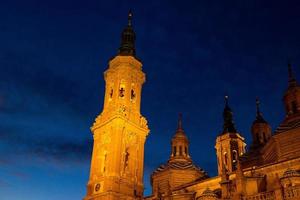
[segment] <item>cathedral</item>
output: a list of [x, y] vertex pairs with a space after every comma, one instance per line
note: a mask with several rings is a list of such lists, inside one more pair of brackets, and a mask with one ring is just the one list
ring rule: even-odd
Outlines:
[[246, 140], [237, 130], [233, 122], [233, 113], [229, 105], [228, 97], [226, 96], [223, 114], [224, 122], [222, 132], [216, 134], [215, 152], [216, 150], [218, 175], [211, 178], [205, 171], [194, 163], [189, 152], [189, 140], [183, 128], [181, 114], [179, 117], [176, 131], [171, 141], [170, 156], [163, 165], [159, 166], [151, 175], [152, 195], [145, 197], [143, 193], [144, 146], [149, 130], [146, 118], [140, 112], [142, 86], [145, 81], [145, 74], [142, 70], [142, 62], [136, 57], [135, 46], [135, 34], [132, 24], [132, 16], [131, 11], [128, 16], [128, 23], [121, 34], [121, 43], [117, 55], [109, 61], [108, 69], [104, 72], [105, 88], [103, 111], [95, 120], [91, 128], [94, 143], [91, 161], [90, 174], [87, 186], [87, 193], [83, 200], [218, 200], [300, 200], [300, 88], [294, 75], [290, 63], [288, 67], [288, 83], [287, 88], [283, 95], [283, 103], [285, 107], [285, 116], [281, 123], [274, 132], [261, 113], [258, 99], [257, 104], [256, 116], [251, 127], [252, 142], [246, 150]]

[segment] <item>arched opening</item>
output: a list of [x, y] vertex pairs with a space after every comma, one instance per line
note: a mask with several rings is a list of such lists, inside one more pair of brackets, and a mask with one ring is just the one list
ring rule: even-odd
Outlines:
[[227, 168], [228, 162], [228, 156], [226, 151], [224, 154], [224, 162]]
[[173, 146], [173, 156], [176, 156], [176, 146]]
[[131, 100], [134, 101], [136, 96], [135, 92], [132, 88], [131, 90]]
[[298, 109], [297, 111], [297, 105], [296, 101], [292, 101], [292, 111], [293, 113], [297, 113]]

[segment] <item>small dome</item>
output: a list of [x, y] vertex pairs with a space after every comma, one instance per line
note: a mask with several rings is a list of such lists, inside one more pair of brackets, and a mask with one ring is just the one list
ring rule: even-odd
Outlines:
[[184, 129], [178, 129], [173, 137], [173, 139], [179, 138], [177, 139], [182, 138], [188, 140], [186, 135], [183, 130]]
[[217, 196], [213, 191], [208, 188], [202, 193], [201, 197], [213, 197], [217, 198]]
[[290, 168], [288, 168], [284, 173], [282, 178], [295, 177], [300, 177], [300, 173], [295, 170], [294, 170]]

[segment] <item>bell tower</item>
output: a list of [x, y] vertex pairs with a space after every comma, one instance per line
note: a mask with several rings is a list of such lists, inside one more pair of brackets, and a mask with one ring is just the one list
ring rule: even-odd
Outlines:
[[237, 168], [238, 157], [243, 154], [245, 153], [245, 149], [246, 143], [245, 145], [244, 139], [237, 131], [234, 124], [233, 119], [233, 114], [229, 106], [228, 101], [228, 96], [225, 96], [225, 107], [223, 113], [224, 122], [223, 129], [222, 133], [217, 137], [215, 147], [217, 156], [218, 168], [218, 174], [221, 175], [225, 171], [229, 173], [234, 172]]
[[127, 25], [123, 31], [121, 37], [121, 44], [117, 55], [109, 61], [108, 69], [104, 72], [105, 86], [105, 92], [103, 110], [101, 114], [97, 117], [91, 128], [94, 140], [89, 179], [87, 186], [87, 194], [84, 200], [121, 200], [142, 199], [143, 193], [144, 144], [149, 131], [147, 124], [147, 120], [141, 115], [140, 110], [142, 85], [145, 81], [145, 75], [142, 70], [142, 63], [136, 58], [135, 47], [135, 33], [132, 27], [132, 13], [129, 12]]
[[292, 67], [290, 63], [288, 63], [288, 73], [289, 75], [288, 88], [285, 93], [283, 99], [285, 106], [286, 113], [286, 117], [287, 119], [295, 117], [298, 117], [300, 112], [300, 88], [295, 77], [294, 76], [292, 69]]

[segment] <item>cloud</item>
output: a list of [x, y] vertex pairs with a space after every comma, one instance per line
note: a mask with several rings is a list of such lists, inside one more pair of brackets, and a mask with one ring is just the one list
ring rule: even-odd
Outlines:
[[0, 154], [0, 159], [1, 163], [7, 164], [11, 160], [15, 160], [14, 157], [19, 156], [24, 156], [25, 158], [42, 160], [47, 161], [53, 161], [61, 163], [80, 163], [83, 161], [89, 161], [91, 153], [92, 141], [88, 138], [77, 140], [71, 140], [70, 138], [56, 137], [44, 137], [28, 135], [24, 135], [21, 133], [17, 133], [18, 129], [13, 130], [6, 127], [0, 126], [0, 146], [6, 151]]
[[[65, 165], [77, 163], [79, 164], [90, 159], [92, 145], [89, 130], [89, 125], [88, 121], [75, 111], [67, 104], [59, 104], [46, 96], [38, 93], [25, 86], [22, 87], [15, 84], [2, 83], [0, 86], [1, 90], [0, 95], [2, 100], [0, 107], [0, 119], [2, 123], [0, 125], [0, 163], [4, 165], [11, 164], [19, 164], [18, 157], [22, 157], [23, 163], [31, 165], [45, 160], [48, 164], [61, 164]], [[33, 160], [38, 162], [32, 162]]]

